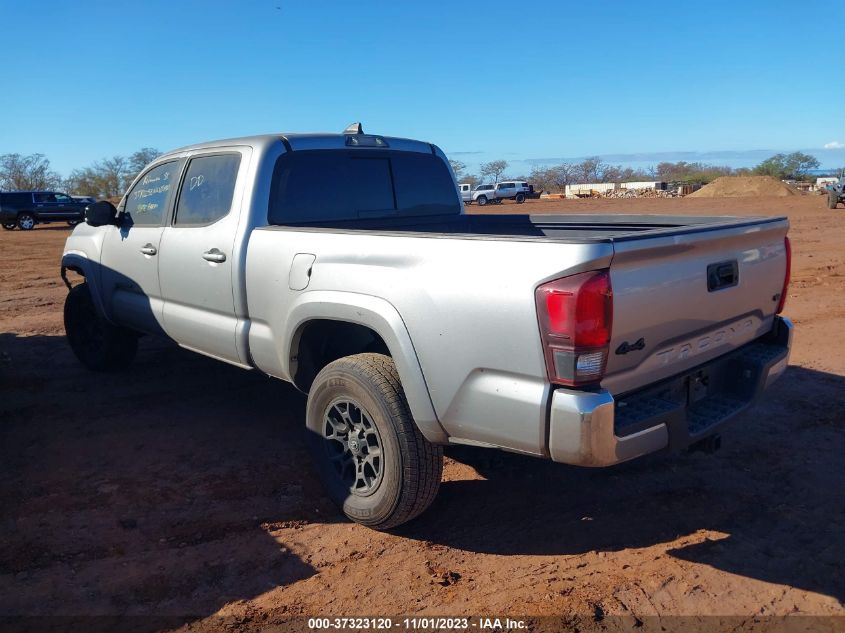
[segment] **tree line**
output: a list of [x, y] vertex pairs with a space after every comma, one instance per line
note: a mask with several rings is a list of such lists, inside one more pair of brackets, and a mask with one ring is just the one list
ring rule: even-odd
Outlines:
[[818, 169], [820, 163], [815, 157], [801, 152], [793, 152], [788, 154], [778, 153], [752, 168], [734, 168], [697, 162], [663, 162], [643, 170], [604, 163], [599, 157], [590, 157], [578, 162], [569, 163], [565, 162], [557, 165], [535, 165], [528, 175], [505, 176], [509, 166], [506, 160], [496, 160], [480, 164], [478, 175], [468, 172], [466, 163], [456, 160], [449, 160], [458, 182], [469, 183], [474, 187], [482, 182], [493, 183], [503, 180], [523, 180], [531, 182], [537, 190], [562, 191], [568, 185], [583, 183], [597, 183], [651, 181], [661, 181], [680, 184], [706, 184], [721, 176], [763, 175], [783, 180], [793, 179], [798, 180], [809, 178], [809, 170]]
[[160, 155], [159, 150], [152, 148], [143, 148], [128, 156], [117, 155], [99, 160], [86, 167], [74, 169], [65, 179], [51, 168], [49, 159], [42, 154], [23, 155], [14, 153], [0, 155], [0, 190], [56, 190], [76, 195], [92, 196], [99, 199], [120, 197], [124, 194], [134, 179], [146, 165]]
[[[734, 168], [695, 162], [662, 162], [643, 171], [605, 163], [598, 157], [590, 157], [576, 163], [534, 166], [529, 174], [505, 177], [510, 164], [504, 160], [496, 160], [480, 164], [478, 175], [468, 172], [466, 163], [456, 160], [449, 160], [458, 182], [469, 183], [474, 187], [483, 182], [494, 183], [504, 179], [530, 181], [538, 190], [561, 191], [568, 185], [582, 183], [646, 181], [662, 181], [674, 183], [707, 183], [721, 176], [764, 175], [780, 179], [803, 179], [808, 177], [808, 171], [819, 168], [819, 161], [813, 156], [798, 151], [787, 154], [779, 153], [763, 161], [754, 168]], [[0, 155], [0, 190], [59, 190], [73, 194], [104, 198], [121, 197], [139, 172], [161, 153], [155, 148], [143, 148], [128, 156], [116, 156], [101, 159], [86, 167], [74, 169], [65, 179], [51, 168], [49, 159], [42, 154], [23, 155], [14, 153]]]

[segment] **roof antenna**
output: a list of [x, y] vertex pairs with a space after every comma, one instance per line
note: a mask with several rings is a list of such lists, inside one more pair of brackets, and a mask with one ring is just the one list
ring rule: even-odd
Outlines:
[[345, 128], [342, 134], [364, 134], [361, 122], [354, 122]]

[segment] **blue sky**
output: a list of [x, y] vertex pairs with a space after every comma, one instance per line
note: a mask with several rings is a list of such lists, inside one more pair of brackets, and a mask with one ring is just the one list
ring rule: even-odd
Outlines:
[[[429, 140], [471, 166], [497, 157], [512, 161], [514, 172], [527, 171], [532, 161], [600, 155], [639, 157], [613, 161], [649, 164], [654, 153], [703, 152], [709, 162], [743, 164], [746, 150], [812, 150], [826, 167], [845, 164], [845, 82], [842, 77], [842, 37], [831, 35], [830, 24], [842, 18], [841, 2], [721, 1], [704, 2], [440, 2], [287, 0], [102, 2], [98, 1], [58, 2], [1, 0], [0, 18], [3, 28], [3, 95], [0, 101], [0, 152], [45, 153], [61, 174], [103, 157], [151, 146], [164, 150], [197, 141], [271, 131], [340, 131], [351, 121], [362, 120], [366, 131]], [[823, 149], [824, 145], [839, 142], [844, 149]]]

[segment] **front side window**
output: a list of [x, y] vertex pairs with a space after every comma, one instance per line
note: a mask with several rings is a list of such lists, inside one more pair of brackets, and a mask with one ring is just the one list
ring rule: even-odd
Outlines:
[[172, 161], [157, 166], [147, 172], [143, 176], [127, 194], [124, 213], [129, 216], [133, 225], [142, 226], [159, 226], [174, 182], [177, 177], [177, 161]]
[[67, 204], [73, 202], [72, 198], [66, 194], [56, 193], [54, 196], [56, 201], [63, 204]]
[[234, 191], [240, 160], [240, 154], [226, 154], [220, 155], [196, 157], [190, 161], [182, 185], [176, 210], [174, 226], [203, 226], [213, 223], [226, 216], [231, 210]]

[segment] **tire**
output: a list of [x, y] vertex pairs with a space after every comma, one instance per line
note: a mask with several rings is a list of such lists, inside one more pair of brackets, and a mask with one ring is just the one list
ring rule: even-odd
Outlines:
[[329, 364], [317, 375], [309, 393], [306, 412], [309, 445], [322, 481], [330, 497], [352, 521], [379, 530], [394, 528], [418, 516], [432, 503], [439, 489], [443, 465], [443, 448], [428, 442], [420, 432], [411, 416], [395, 365], [390, 357], [382, 354], [364, 353], [339, 359]]
[[16, 228], [17, 224], [16, 222], [8, 223], [8, 222], [2, 224], [3, 229], [8, 230], [13, 230]]
[[33, 230], [37, 222], [34, 216], [31, 213], [25, 212], [18, 215], [17, 220], [17, 226], [22, 230]]
[[838, 192], [831, 190], [828, 194], [828, 209], [835, 209], [839, 201], [839, 196]]
[[516, 203], [521, 204], [525, 202], [525, 195], [522, 193], [518, 193], [515, 198]]
[[73, 227], [74, 227], [81, 223], [82, 220], [68, 220], [67, 223], [68, 226]]
[[107, 372], [117, 371], [130, 365], [134, 359], [137, 351], [138, 335], [133, 331], [110, 324], [96, 309], [87, 283], [82, 283], [72, 288], [67, 296], [64, 307], [64, 322], [67, 339], [74, 354], [90, 371]]
[[482, 195], [475, 199], [479, 206], [485, 206], [488, 202], [488, 200], [486, 196]]

